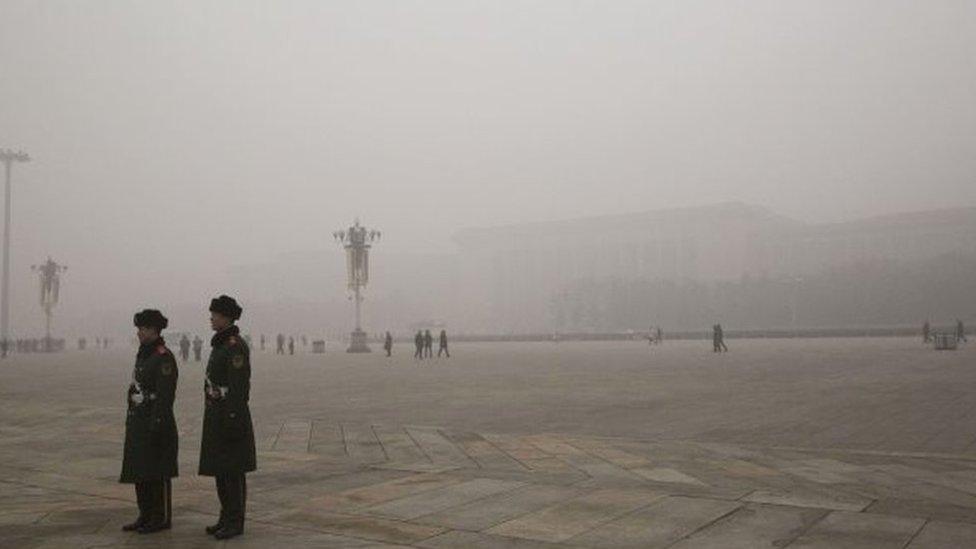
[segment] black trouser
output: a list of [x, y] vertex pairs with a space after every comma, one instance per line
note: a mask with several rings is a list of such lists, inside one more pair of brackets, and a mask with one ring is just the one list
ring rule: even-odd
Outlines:
[[447, 354], [447, 357], [450, 358], [450, 353], [449, 355], [448, 349], [446, 345], [439, 346], [438, 357], [440, 357], [442, 352]]
[[171, 524], [172, 499], [171, 488], [171, 479], [167, 478], [162, 480], [135, 482], [135, 488], [140, 520], [147, 523], [158, 523]]
[[246, 477], [244, 473], [220, 475], [215, 476], [216, 485], [221, 507], [219, 523], [225, 527], [236, 527], [243, 529], [245, 517], [246, 499]]

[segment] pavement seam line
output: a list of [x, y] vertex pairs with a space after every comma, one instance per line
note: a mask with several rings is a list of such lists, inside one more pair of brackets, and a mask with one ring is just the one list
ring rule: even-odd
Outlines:
[[[533, 472], [533, 470], [520, 460], [506, 451], [489, 439], [484, 437], [482, 434], [479, 434], [480, 437], [497, 450], [504, 455], [508, 457], [517, 463], [527, 471], [529, 472]], [[485, 433], [491, 435], [491, 433]]]
[[340, 434], [343, 442], [343, 446], [344, 452], [348, 458], [349, 457], [348, 444], [346, 438], [345, 430], [342, 422], [337, 422], [340, 430]]
[[273, 441], [271, 448], [272, 451], [276, 451], [276, 448], [282, 431], [287, 420], [284, 420], [279, 426]]
[[931, 521], [929, 518], [924, 518], [921, 526], [913, 533], [902, 547], [902, 549], [907, 549], [914, 541]]
[[403, 430], [415, 445], [433, 466], [433, 460], [429, 454], [426, 451], [417, 441], [410, 432], [406, 425], [402, 427]]
[[672, 542], [666, 545], [664, 549], [671, 547], [684, 540], [689, 538], [697, 533], [706, 529], [737, 512], [745, 507], [745, 505], [738, 505], [738, 506], [703, 524]]
[[445, 429], [438, 429], [435, 431], [439, 434], [456, 448], [470, 461], [479, 469], [483, 469], [480, 463], [467, 453], [462, 444], [457, 442], [447, 435]]
[[377, 441], [380, 447], [384, 454], [385, 461], [388, 462], [390, 461], [389, 453], [387, 451], [382, 441], [377, 432], [374, 424], [370, 424], [370, 429]]

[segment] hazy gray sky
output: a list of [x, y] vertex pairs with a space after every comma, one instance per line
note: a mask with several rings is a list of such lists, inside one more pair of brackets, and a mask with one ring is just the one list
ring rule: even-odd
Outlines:
[[34, 289], [27, 266], [50, 254], [99, 277], [109, 288], [128, 274], [155, 274], [170, 283], [218, 272], [228, 264], [270, 260], [277, 252], [332, 246], [330, 232], [359, 215], [385, 232], [384, 246], [401, 251], [450, 249], [449, 235], [460, 227], [626, 212], [736, 200], [758, 204], [804, 220], [831, 220], [896, 211], [976, 204], [976, 2], [965, 0], [712, 1], [362, 2], [145, 1], [141, 2], [4, 0], [0, 5], [0, 147], [24, 148], [35, 161], [16, 168], [14, 195], [14, 290]]

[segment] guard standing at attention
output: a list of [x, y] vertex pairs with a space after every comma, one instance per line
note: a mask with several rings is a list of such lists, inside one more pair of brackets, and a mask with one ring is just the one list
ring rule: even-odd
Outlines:
[[218, 522], [206, 528], [207, 533], [218, 539], [227, 539], [243, 534], [246, 508], [246, 473], [256, 470], [256, 453], [253, 427], [249, 408], [250, 376], [249, 349], [234, 322], [240, 318], [242, 309], [232, 297], [222, 295], [210, 301], [211, 327], [216, 332], [211, 341], [212, 350], [206, 370], [205, 389], [205, 407], [199, 467], [199, 475], [214, 476], [221, 509]]
[[134, 324], [137, 328], [137, 336], [140, 344], [127, 397], [128, 401], [122, 469], [120, 483], [134, 483], [139, 511], [138, 519], [122, 527], [123, 531], [136, 531], [144, 535], [171, 528], [171, 478], [178, 476], [178, 434], [173, 409], [178, 373], [175, 357], [166, 346], [161, 331], [167, 327], [168, 321], [158, 310], [146, 309], [134, 315]]

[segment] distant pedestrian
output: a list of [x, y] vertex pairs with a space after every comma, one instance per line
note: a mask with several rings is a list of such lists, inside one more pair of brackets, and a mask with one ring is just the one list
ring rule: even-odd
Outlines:
[[295, 346], [295, 342], [293, 337], [289, 336], [288, 341], [288, 354], [290, 355], [294, 355]]
[[450, 355], [448, 351], [448, 342], [447, 338], [446, 331], [442, 329], [439, 336], [439, 344], [438, 357], [440, 357], [442, 352], [446, 354], [447, 358], [450, 358]]
[[189, 353], [191, 344], [186, 334], [183, 334], [179, 341], [179, 346], [181, 359], [184, 363], [189, 361]]
[[715, 324], [713, 328], [713, 352], [727, 352], [728, 349], [724, 341], [724, 331], [721, 324]]
[[967, 341], [966, 335], [965, 328], [963, 321], [957, 318], [956, 325], [956, 336], [958, 341], [965, 342]]
[[423, 360], [424, 356], [424, 336], [422, 331], [418, 330], [417, 334], [415, 336], [415, 346], [416, 348], [414, 358]]
[[276, 354], [284, 355], [284, 349], [285, 339], [284, 335], [279, 333], [276, 339], [277, 346], [276, 347]]
[[931, 329], [930, 324], [928, 320], [926, 320], [922, 327], [923, 343], [929, 343], [931, 340]]
[[433, 337], [430, 330], [426, 330], [424, 334], [424, 351], [425, 355], [429, 358], [433, 357], [432, 349], [433, 341]]
[[391, 333], [388, 330], [385, 334], [384, 343], [384, 348], [387, 357], [390, 357], [391, 355], [393, 341]]
[[194, 355], [194, 359], [196, 362], [200, 362], [202, 353], [203, 341], [199, 336], [195, 336], [192, 343], [192, 347]]

